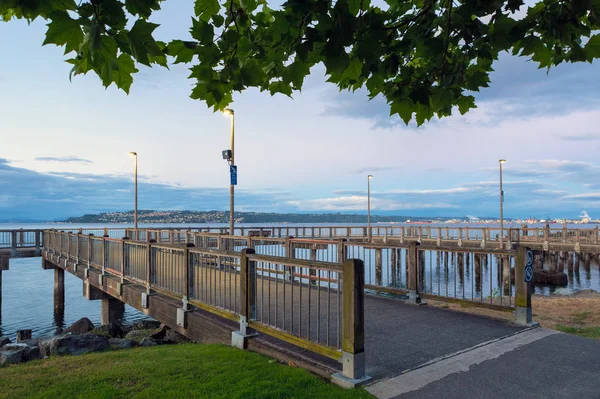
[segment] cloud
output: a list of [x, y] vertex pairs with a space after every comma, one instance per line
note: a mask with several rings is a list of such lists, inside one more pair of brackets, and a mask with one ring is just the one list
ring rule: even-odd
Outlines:
[[[51, 220], [91, 213], [132, 210], [133, 206], [131, 180], [128, 176], [67, 173], [42, 173], [13, 166], [5, 159], [0, 158], [0, 202], [0, 220]], [[140, 209], [166, 210], [175, 209], [204, 210], [227, 210], [229, 206], [229, 188], [188, 188], [142, 181], [138, 183]], [[236, 190], [236, 209], [267, 208], [277, 211], [273, 204], [278, 202], [283, 203], [291, 197], [284, 191], [269, 190], [257, 192], [250, 190]]]
[[90, 160], [74, 156], [66, 156], [64, 157], [39, 157], [35, 158], [36, 161], [45, 162], [50, 162], [71, 163], [94, 163]]
[[568, 141], [600, 141], [600, 133], [588, 133], [586, 134], [580, 134], [561, 136], [562, 139]]
[[387, 166], [380, 167], [382, 166], [371, 166], [369, 167], [365, 167], [352, 171], [352, 174], [366, 174], [370, 173], [372, 174], [376, 172], [381, 172], [395, 170], [399, 168], [395, 167]]
[[[367, 209], [368, 201], [367, 196], [342, 196], [338, 197], [334, 197], [304, 200], [296, 200], [286, 202], [290, 205], [304, 211], [358, 211], [363, 212]], [[423, 210], [426, 209], [452, 209], [459, 208], [458, 205], [440, 202], [430, 203], [411, 203], [394, 201], [372, 197], [371, 200], [371, 209], [381, 211]]]
[[561, 197], [564, 199], [571, 199], [587, 201], [600, 201], [600, 192], [591, 192], [589, 193], [585, 193], [568, 195]]

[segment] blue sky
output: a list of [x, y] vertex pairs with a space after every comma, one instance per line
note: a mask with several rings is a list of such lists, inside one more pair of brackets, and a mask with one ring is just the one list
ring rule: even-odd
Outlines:
[[[467, 114], [433, 121], [421, 128], [403, 126], [397, 118], [389, 119], [389, 109], [381, 98], [369, 102], [364, 92], [346, 93], [325, 82], [323, 68], [315, 68], [302, 93], [295, 93], [294, 99], [251, 91], [234, 96], [236, 117], [236, 162], [239, 167], [237, 209], [249, 211], [305, 212], [322, 211], [365, 212], [367, 174], [372, 173], [372, 206], [374, 211], [406, 215], [496, 215], [498, 211], [498, 159], [505, 158], [505, 216], [575, 217], [584, 209], [593, 217], [600, 215], [600, 162], [597, 158], [600, 141], [600, 85], [598, 64], [563, 65], [547, 73], [526, 60], [505, 56], [496, 64], [491, 87], [477, 95], [479, 108]], [[69, 83], [69, 69], [59, 48], [42, 45], [45, 29], [43, 20], [28, 24], [18, 21], [0, 25], [0, 108], [3, 114], [0, 129], [0, 220], [60, 218], [84, 213], [132, 209], [132, 161], [127, 152], [138, 151], [140, 174], [140, 209], [228, 209], [228, 168], [220, 153], [229, 145], [229, 120], [188, 98], [191, 84], [185, 67], [178, 65], [169, 70], [140, 67], [129, 97], [113, 87], [105, 90], [95, 75], [79, 76]], [[156, 32], [162, 39], [187, 38], [192, 1], [168, 1], [152, 21], [162, 24]]]

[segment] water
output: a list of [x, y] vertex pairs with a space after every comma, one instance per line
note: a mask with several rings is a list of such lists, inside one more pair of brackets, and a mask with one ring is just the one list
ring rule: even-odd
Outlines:
[[[0, 335], [6, 335], [13, 338], [18, 329], [32, 329], [35, 338], [51, 336], [83, 317], [87, 317], [97, 326], [100, 322], [101, 301], [87, 301], [82, 294], [82, 281], [69, 273], [65, 273], [65, 312], [63, 318], [55, 319], [53, 308], [53, 290], [54, 276], [52, 270], [44, 271], [41, 266], [41, 258], [10, 259], [10, 270], [3, 273], [2, 319], [0, 323]], [[466, 296], [489, 295], [489, 289], [482, 289], [489, 286], [490, 278], [497, 283], [497, 262], [491, 258], [489, 266], [484, 264], [480, 282], [473, 282], [472, 261], [469, 275], [465, 269], [464, 279], [456, 266], [456, 260], [451, 259], [449, 271], [434, 255], [425, 258], [425, 285], [431, 293], [459, 297]], [[600, 290], [600, 266], [593, 259], [590, 264], [575, 265], [573, 270], [563, 269], [570, 279], [567, 288], [535, 287], [535, 294], [550, 295], [556, 292], [565, 293], [586, 289]], [[35, 224], [0, 224], [0, 230], [9, 229], [34, 229], [99, 228], [108, 227], [103, 224], [81, 224], [75, 225], [39, 223]], [[390, 281], [391, 277], [390, 259], [386, 253], [383, 258], [383, 285], [402, 287], [405, 276], [400, 272], [398, 276], [399, 281]], [[123, 320], [127, 325], [148, 317], [136, 309], [126, 306]], [[367, 283], [375, 283], [374, 253], [364, 257]], [[206, 226], [201, 224], [189, 225], [169, 224], [160, 227], [193, 227]], [[253, 224], [257, 226], [295, 226], [295, 224]], [[596, 225], [570, 225], [569, 228], [592, 228]], [[298, 224], [298, 226], [333, 226], [329, 224]], [[324, 252], [318, 256], [319, 260], [331, 261]], [[122, 224], [108, 226], [118, 228], [131, 227], [131, 225]], [[227, 226], [226, 224], [209, 224], [214, 227]], [[342, 227], [350, 224], [337, 224]], [[459, 227], [462, 225], [451, 225], [451, 227]]]

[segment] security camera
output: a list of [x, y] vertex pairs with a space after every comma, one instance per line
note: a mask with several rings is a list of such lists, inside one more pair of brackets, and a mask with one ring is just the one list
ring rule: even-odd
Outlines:
[[224, 150], [222, 151], [222, 155], [223, 159], [228, 161], [231, 160], [231, 156], [232, 154], [231, 150], [227, 149], [229, 150]]

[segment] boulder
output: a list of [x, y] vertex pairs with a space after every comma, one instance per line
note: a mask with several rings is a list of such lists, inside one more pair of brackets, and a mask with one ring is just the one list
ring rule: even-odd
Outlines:
[[64, 335], [52, 338], [52, 339], [43, 343], [44, 351], [43, 349], [44, 355], [78, 355], [93, 352], [97, 352], [106, 350], [110, 348], [110, 344], [107, 338], [105, 337], [89, 334], [85, 335]]
[[119, 324], [115, 323], [111, 323], [107, 325], [102, 325], [93, 329], [90, 333], [96, 335], [104, 336], [108, 338], [117, 338], [124, 337], [125, 333]]
[[5, 345], [1, 350], [12, 351], [18, 351], [22, 352], [22, 361], [24, 362], [32, 360], [41, 359], [41, 354], [40, 349], [37, 340], [28, 340], [17, 343], [13, 343]]
[[156, 346], [160, 343], [158, 341], [152, 338], [148, 337], [146, 337], [141, 340], [139, 344], [140, 347], [145, 347]]
[[169, 329], [166, 333], [163, 339], [163, 342], [169, 344], [178, 344], [190, 342], [192, 341], [187, 337], [181, 334], [176, 331]]
[[142, 320], [132, 326], [132, 330], [148, 330], [157, 329], [161, 327], [161, 323], [159, 321], [153, 320]]
[[12, 342], [9, 338], [4, 336], [0, 336], [0, 348], [7, 344], [11, 343]]
[[112, 349], [130, 349], [136, 346], [136, 344], [134, 341], [127, 339], [115, 338], [111, 338], [110, 340], [109, 338], [109, 343]]
[[169, 332], [170, 330], [166, 325], [162, 324], [161, 323], [161, 327], [150, 335], [150, 338], [157, 340], [162, 340], [166, 335], [168, 330]]
[[17, 364], [23, 362], [25, 349], [21, 348], [16, 350], [9, 350], [2, 348], [0, 351], [0, 367], [11, 364]]
[[150, 337], [155, 331], [156, 330], [133, 330], [126, 334], [125, 338], [131, 340], [136, 341], [138, 342], [144, 338]]
[[18, 330], [16, 334], [16, 342], [20, 342], [26, 340], [30, 340], [32, 337], [32, 330], [30, 329], [26, 329], [28, 330]]
[[84, 317], [79, 320], [72, 325], [70, 327], [63, 331], [63, 334], [69, 334], [67, 333], [76, 334], [84, 334], [93, 330], [94, 329], [94, 325], [93, 324], [89, 319]]

